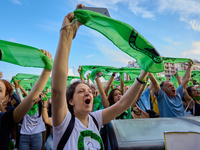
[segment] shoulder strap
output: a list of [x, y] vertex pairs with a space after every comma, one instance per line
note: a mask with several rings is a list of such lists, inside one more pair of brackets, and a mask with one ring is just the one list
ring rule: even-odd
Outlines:
[[[153, 104], [151, 96], [151, 93], [149, 99], [150, 97], [150, 107], [152, 111], [153, 109], [153, 105], [152, 107]], [[154, 100], [155, 100], [155, 99], [154, 98]], [[152, 103], [151, 104], [151, 102], [152, 102]]]
[[191, 99], [184, 111], [187, 112], [187, 108], [188, 109], [191, 102], [193, 101], [193, 103], [194, 103], [193, 99]]
[[99, 130], [99, 127], [97, 121], [94, 116], [93, 117], [90, 113], [90, 115], [92, 118], [98, 130]]
[[75, 119], [75, 117], [72, 113], [71, 118], [71, 119], [67, 128], [65, 131], [65, 132], [62, 137], [59, 143], [58, 142], [57, 150], [63, 150], [63, 149], [69, 138], [71, 134], [74, 127]]
[[193, 106], [193, 114], [195, 117], [195, 105], [196, 101], [194, 99]]
[[143, 106], [145, 110], [146, 112], [147, 110], [141, 99], [139, 99]]

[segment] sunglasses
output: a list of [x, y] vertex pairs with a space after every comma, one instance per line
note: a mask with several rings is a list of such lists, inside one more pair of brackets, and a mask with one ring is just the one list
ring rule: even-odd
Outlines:
[[191, 91], [198, 91], [198, 89], [194, 89]]

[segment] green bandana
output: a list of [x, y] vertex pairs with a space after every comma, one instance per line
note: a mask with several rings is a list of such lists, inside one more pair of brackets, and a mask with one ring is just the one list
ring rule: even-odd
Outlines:
[[196, 98], [192, 98], [200, 102], [200, 97]]
[[136, 59], [140, 67], [141, 68], [146, 71], [155, 73], [156, 72], [161, 72], [165, 71], [164, 64], [161, 57], [154, 47], [141, 35], [137, 32], [134, 28], [127, 24], [118, 20], [116, 20], [101, 14], [93, 11], [76, 9], [74, 12], [75, 16], [74, 17], [80, 21], [80, 22], [86, 26], [99, 32], [109, 39], [114, 44], [120, 49], [132, 57]]
[[30, 110], [29, 110], [27, 114], [31, 116], [37, 113], [38, 109], [38, 104], [36, 104], [32, 106]]
[[30, 46], [19, 44], [17, 43], [0, 40], [0, 60], [3, 61], [18, 65], [26, 67], [32, 67], [41, 68], [52, 69], [53, 61], [54, 60], [51, 60], [40, 50], [36, 48]]
[[183, 63], [190, 62], [190, 59], [186, 58], [179, 58], [165, 57], [161, 57], [163, 58], [163, 62], [166, 63], [166, 62], [171, 63]]
[[92, 82], [94, 82], [96, 74], [102, 71], [98, 68], [96, 69], [94, 69], [90, 74], [89, 78], [90, 78]]

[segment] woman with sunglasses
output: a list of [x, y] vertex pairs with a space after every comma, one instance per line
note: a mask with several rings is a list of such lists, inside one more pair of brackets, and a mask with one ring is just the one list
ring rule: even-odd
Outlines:
[[200, 101], [198, 99], [200, 98], [200, 94], [199, 89], [195, 86], [188, 86], [186, 89], [185, 93], [185, 97], [184, 98], [186, 99], [190, 99], [190, 103], [189, 101], [188, 106], [191, 111], [192, 115], [196, 116], [200, 116]]

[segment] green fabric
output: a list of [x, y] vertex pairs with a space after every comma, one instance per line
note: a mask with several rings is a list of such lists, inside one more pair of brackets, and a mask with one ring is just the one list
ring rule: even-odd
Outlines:
[[[192, 72], [191, 70], [191, 77], [193, 78], [198, 77], [199, 79], [200, 75], [200, 71], [193, 70]], [[178, 75], [183, 77], [186, 71], [184, 70], [179, 70], [181, 71], [177, 71], [177, 73]]]
[[191, 81], [189, 81], [188, 86], [193, 86], [193, 82]]
[[109, 90], [107, 95], [109, 95], [109, 93], [110, 93], [112, 89]]
[[[85, 79], [86, 79], [85, 76], [84, 76], [87, 71], [92, 71], [96, 69], [102, 71], [103, 73], [103, 75], [107, 75], [107, 73], [113, 73], [109, 71], [109, 70], [114, 67], [106, 66], [101, 66], [93, 65], [95, 66], [89, 65], [85, 65], [81, 67], [81, 76]], [[90, 74], [90, 76], [94, 76], [93, 75]], [[94, 78], [96, 77], [92, 77]]]
[[90, 74], [89, 78], [94, 84], [95, 77], [97, 73], [101, 72], [101, 70], [102, 69], [98, 68], [93, 70], [92, 71]]
[[[86, 65], [88, 66], [82, 66], [81, 73], [82, 77], [84, 77], [84, 76], [87, 71], [91, 71], [95, 70], [95, 68], [98, 70], [103, 72], [103, 76], [105, 80], [109, 80], [111, 76], [111, 73], [116, 72], [114, 73], [118, 73], [120, 74], [125, 73], [129, 75], [131, 79], [134, 79], [140, 75], [141, 69], [139, 68], [130, 68], [126, 67], [118, 68], [107, 66], [90, 66]], [[95, 74], [96, 75], [93, 71], [90, 75], [91, 76], [93, 76], [89, 78], [92, 80], [92, 78], [95, 78]]]
[[171, 63], [183, 63], [190, 62], [190, 59], [186, 58], [179, 58], [165, 57], [161, 57], [163, 58], [163, 62], [166, 63], [166, 62]]
[[117, 116], [120, 118], [123, 119], [133, 119], [131, 113], [131, 108], [128, 108], [125, 112]]
[[17, 84], [20, 84], [27, 92], [28, 89], [32, 89], [33, 86], [37, 80], [22, 80]]
[[51, 98], [51, 92], [49, 92], [46, 94], [47, 98]]
[[101, 101], [101, 95], [99, 95], [95, 98], [94, 98], [93, 102], [94, 106], [93, 112], [97, 111], [98, 110], [104, 109], [103, 105]]
[[[13, 80], [20, 80], [19, 84], [27, 91], [28, 89], [32, 89], [33, 86], [38, 79], [39, 77], [39, 75], [27, 74], [19, 73], [9, 82], [11, 83], [15, 81]], [[43, 90], [45, 93], [46, 89], [46, 88], [51, 89], [51, 78], [50, 76]], [[74, 76], [68, 76], [67, 81], [67, 85], [69, 86], [72, 79], [80, 79], [80, 77]], [[50, 98], [49, 95], [48, 98]]]
[[42, 101], [47, 101], [48, 100], [47, 96], [46, 98], [44, 94], [44, 98], [43, 96]]
[[134, 80], [130, 80], [128, 81], [124, 81], [124, 85], [128, 85], [130, 87], [134, 82]]
[[196, 98], [192, 98], [200, 102], [200, 97]]
[[0, 40], [0, 48], [2, 56], [0, 59], [2, 61], [8, 62], [14, 64], [26, 67], [32, 67], [41, 68], [52, 69], [53, 64], [53, 60], [51, 60], [40, 50], [36, 48], [29, 46], [16, 43]]
[[21, 81], [18, 83], [19, 84], [26, 90], [33, 88], [32, 87], [35, 83], [39, 77], [39, 75], [26, 74], [18, 73], [16, 76], [11, 79], [10, 83], [12, 84], [12, 82], [19, 80]]
[[30, 110], [29, 110], [27, 114], [31, 116], [37, 113], [38, 108], [38, 104], [36, 104], [32, 106]]
[[[131, 80], [129, 81], [124, 81], [124, 85], [128, 85], [129, 87], [135, 82]], [[120, 85], [120, 81], [113, 81], [112, 85]]]
[[107, 81], [111, 78], [112, 75], [103, 74], [103, 78]]
[[17, 80], [30, 79], [36, 79], [36, 81], [39, 77], [39, 75], [28, 74], [18, 73], [14, 78]]
[[10, 139], [8, 146], [8, 150], [14, 150], [15, 146], [13, 141], [11, 140]]
[[181, 71], [177, 71], [177, 74], [182, 77], [183, 77], [186, 71], [184, 70], [179, 70]]
[[123, 83], [124, 81], [124, 73], [122, 72], [120, 72], [120, 78], [122, 81]]
[[95, 97], [93, 101], [94, 107], [94, 108], [93, 112], [97, 111], [99, 107], [101, 102], [96, 98]]
[[80, 22], [86, 26], [99, 32], [109, 39], [111, 41], [120, 49], [132, 57], [136, 59], [140, 67], [144, 70], [148, 72], [163, 72], [165, 68], [164, 69], [164, 64], [161, 57], [154, 47], [141, 35], [137, 32], [134, 28], [127, 24], [118, 20], [116, 20], [101, 14], [93, 11], [76, 9], [74, 12], [75, 14], [75, 18], [79, 20]]
[[[68, 88], [70, 84], [72, 79], [79, 79], [80, 81], [80, 77], [74, 76], [68, 76], [67, 81], [67, 86]], [[50, 84], [51, 86], [51, 81]]]
[[175, 88], [178, 88], [179, 86], [176, 76], [171, 76], [173, 77], [169, 80], [174, 84]]
[[131, 107], [127, 110], [128, 112], [127, 119], [133, 119], [131, 113]]
[[194, 81], [195, 79], [199, 84], [200, 82], [200, 77], [193, 77]]

